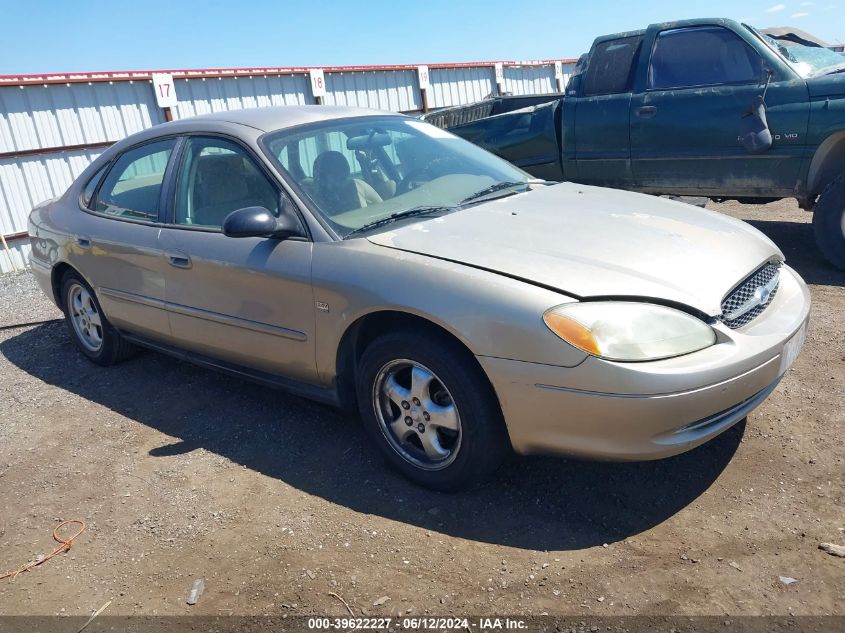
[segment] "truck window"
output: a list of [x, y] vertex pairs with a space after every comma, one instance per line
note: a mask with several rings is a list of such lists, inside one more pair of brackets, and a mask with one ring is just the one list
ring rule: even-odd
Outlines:
[[660, 33], [655, 44], [649, 69], [648, 84], [649, 89], [665, 89], [728, 84], [750, 83], [760, 80], [762, 73], [762, 60], [758, 53], [736, 34], [726, 28], [713, 26], [667, 30]]
[[633, 67], [642, 43], [642, 35], [620, 39], [605, 41], [597, 44], [589, 59], [585, 76], [583, 95], [588, 96], [623, 93], [631, 90], [632, 67]]

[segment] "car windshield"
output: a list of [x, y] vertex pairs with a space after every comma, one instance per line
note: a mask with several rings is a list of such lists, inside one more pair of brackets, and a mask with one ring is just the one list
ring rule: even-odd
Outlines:
[[780, 40], [761, 33], [752, 28], [748, 27], [763, 41], [783, 58], [800, 76], [804, 78], [828, 73], [845, 67], [845, 57], [829, 49], [817, 46], [807, 46], [787, 40]]
[[480, 148], [450, 133], [418, 120], [399, 116], [375, 116], [338, 119], [271, 133], [261, 142], [271, 157], [289, 178], [310, 201], [336, 233], [342, 237], [355, 235], [405, 217], [423, 218], [460, 209], [461, 205], [525, 190], [532, 179], [528, 174]]

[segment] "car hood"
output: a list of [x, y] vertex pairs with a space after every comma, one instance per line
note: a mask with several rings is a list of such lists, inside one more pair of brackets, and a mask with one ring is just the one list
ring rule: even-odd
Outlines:
[[[811, 97], [840, 96], [845, 95], [845, 72], [838, 72], [836, 73], [811, 77], [806, 79], [808, 90]], [[843, 63], [845, 63], [845, 57], [843, 57]]]
[[491, 201], [447, 215], [400, 226], [368, 237], [373, 244], [435, 257], [501, 273], [555, 289], [575, 297], [640, 297], [684, 304], [714, 317], [720, 314], [721, 300], [733, 287], [771, 257], [783, 257], [777, 247], [761, 233], [745, 223], [711, 211], [652, 196], [569, 183], [563, 183]]

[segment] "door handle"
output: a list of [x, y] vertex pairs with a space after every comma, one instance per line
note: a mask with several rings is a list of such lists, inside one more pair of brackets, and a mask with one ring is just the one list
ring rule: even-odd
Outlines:
[[91, 246], [91, 242], [89, 238], [83, 237], [78, 237], [77, 239], [77, 243], [81, 248], [86, 249], [90, 248]]
[[644, 106], [637, 108], [635, 112], [637, 117], [644, 118], [649, 118], [653, 117], [656, 113], [657, 109], [655, 106]]
[[175, 267], [182, 268], [191, 268], [191, 257], [185, 253], [178, 251], [166, 251], [166, 255], [170, 264]]

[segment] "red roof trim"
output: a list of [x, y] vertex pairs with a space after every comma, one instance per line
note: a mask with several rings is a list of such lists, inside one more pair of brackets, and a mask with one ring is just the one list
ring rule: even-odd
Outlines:
[[[236, 77], [241, 76], [249, 76], [307, 74], [312, 67], [257, 67], [253, 68], [176, 69], [161, 70], [111, 71], [25, 74], [11, 75], [0, 75], [0, 85], [19, 85], [129, 81], [150, 81], [152, 73], [169, 73], [176, 79]], [[498, 63], [508, 66], [533, 66], [548, 65], [558, 62], [566, 64], [575, 64], [577, 59], [555, 59], [551, 60], [463, 62], [449, 63], [431, 63], [426, 65], [431, 69], [452, 69], [486, 67], [491, 67]], [[327, 73], [416, 70], [418, 64], [387, 65], [327, 66], [313, 68], [320, 68]]]

